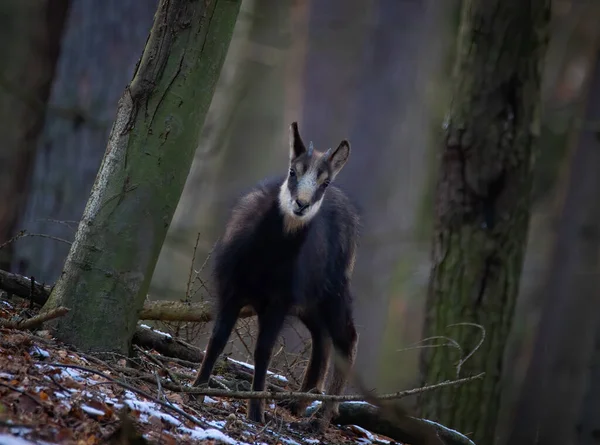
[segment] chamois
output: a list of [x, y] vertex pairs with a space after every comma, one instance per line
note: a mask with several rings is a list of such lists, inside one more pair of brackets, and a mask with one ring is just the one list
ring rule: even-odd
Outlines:
[[[234, 207], [224, 233], [213, 254], [215, 286], [217, 294], [217, 314], [204, 359], [193, 386], [207, 384], [216, 361], [224, 349], [242, 307], [250, 304], [258, 316], [259, 330], [254, 356], [255, 364], [252, 391], [263, 391], [272, 351], [287, 315], [295, 314], [310, 331], [312, 343], [311, 357], [304, 374], [301, 391], [322, 390], [330, 359], [331, 345], [353, 366], [358, 338], [354, 324], [350, 286], [357, 246], [359, 219], [356, 209], [341, 189], [330, 185], [349, 159], [350, 143], [344, 139], [334, 151], [330, 149], [323, 153], [313, 149], [312, 141], [307, 149], [300, 136], [297, 123], [290, 124], [290, 162], [287, 176], [261, 182], [238, 201]], [[337, 413], [338, 403], [326, 402], [319, 411], [316, 429], [323, 429]], [[247, 419], [264, 424], [264, 400], [252, 399], [248, 401]], [[341, 394], [347, 379], [346, 372], [335, 365], [328, 394]], [[296, 415], [304, 411], [308, 402], [291, 403], [291, 411]]]

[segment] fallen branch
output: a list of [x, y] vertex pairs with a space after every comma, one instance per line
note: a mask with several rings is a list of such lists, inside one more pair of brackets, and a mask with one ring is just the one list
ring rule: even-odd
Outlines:
[[[140, 314], [140, 320], [182, 321], [185, 322], [198, 322], [205, 323], [213, 320], [214, 317], [210, 305], [204, 302], [199, 302], [195, 303], [176, 301], [146, 301]], [[49, 296], [53, 287], [36, 282], [32, 284], [29, 278], [2, 270], [0, 270], [0, 289], [24, 299], [30, 300], [43, 307]], [[250, 306], [246, 306], [240, 311], [239, 318], [248, 318], [256, 314]]]
[[31, 318], [19, 321], [12, 321], [0, 320], [0, 328], [12, 329], [25, 330], [30, 329], [39, 325], [45, 322], [62, 316], [69, 312], [68, 308], [60, 306], [52, 310], [38, 315]]
[[39, 305], [43, 305], [46, 301], [51, 291], [51, 287], [36, 282], [32, 283], [30, 279], [24, 276], [0, 270], [0, 290], [3, 290], [10, 294], [12, 294], [25, 299], [30, 300]]
[[[196, 303], [173, 301], [146, 301], [140, 314], [140, 320], [147, 320], [175, 321], [192, 322], [197, 322], [206, 323], [212, 321], [214, 317], [209, 304], [204, 302]], [[256, 315], [251, 306], [245, 306], [240, 312], [239, 318], [246, 318]]]
[[[339, 405], [339, 415], [334, 418], [333, 423], [341, 425], [356, 425], [374, 433], [384, 435], [402, 443], [407, 443], [416, 444], [420, 443], [419, 438], [407, 431], [397, 423], [383, 416], [380, 409], [368, 403], [360, 403], [346, 402]], [[456, 431], [434, 422], [409, 416], [411, 420], [425, 428], [432, 428], [435, 432], [440, 440], [446, 445], [476, 445], [470, 439]], [[317, 408], [309, 408], [306, 415], [311, 415]]]

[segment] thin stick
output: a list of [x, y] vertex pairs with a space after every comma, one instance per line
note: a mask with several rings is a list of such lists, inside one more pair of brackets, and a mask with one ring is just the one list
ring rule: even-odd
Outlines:
[[196, 258], [197, 250], [200, 239], [200, 232], [198, 232], [196, 240], [193, 251], [193, 255], [192, 260], [190, 265], [190, 269], [188, 279], [186, 290], [186, 294], [185, 301], [189, 303], [191, 296], [190, 292], [193, 279], [192, 281], [192, 276], [194, 272], [194, 266]]
[[30, 233], [25, 230], [21, 230], [19, 233], [11, 238], [0, 245], [0, 249], [1, 249], [21, 238], [28, 237], [38, 237], [45, 238], [61, 242], [72, 245], [72, 242], [62, 238], [56, 237], [51, 235], [35, 233]]
[[41, 361], [36, 361], [37, 363], [48, 366], [76, 369], [94, 374], [102, 377], [122, 387], [138, 394], [154, 402], [163, 407], [171, 410], [182, 416], [191, 422], [205, 429], [213, 428], [217, 428], [216, 426], [212, 426], [190, 415], [184, 411], [168, 403], [163, 402], [145, 391], [142, 390], [112, 377], [100, 371], [90, 368], [78, 365], [55, 363], [48, 363]]
[[44, 406], [43, 405], [37, 398], [23, 390], [22, 390], [11, 385], [0, 381], [0, 386], [3, 386], [11, 390], [19, 393], [27, 397], [40, 406]]
[[427, 385], [422, 387], [381, 395], [334, 395], [287, 391], [282, 392], [260, 391], [226, 391], [215, 389], [204, 388], [184, 387], [180, 388], [180, 392], [192, 394], [239, 399], [265, 399], [282, 400], [289, 399], [319, 401], [365, 401], [367, 397], [371, 397], [381, 400], [387, 400], [398, 399], [438, 389], [443, 387], [463, 384], [478, 379], [482, 378], [485, 373], [481, 373], [474, 376], [453, 380], [446, 381], [431, 385]]
[[60, 306], [52, 310], [40, 314], [31, 318], [17, 322], [13, 321], [0, 321], [0, 328], [25, 330], [32, 328], [41, 324], [47, 321], [63, 316], [69, 312], [68, 308]]

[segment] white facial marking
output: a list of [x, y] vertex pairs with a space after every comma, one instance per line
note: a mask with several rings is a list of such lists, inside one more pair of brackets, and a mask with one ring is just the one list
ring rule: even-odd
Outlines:
[[[294, 212], [298, 207], [288, 188], [288, 181], [286, 178], [280, 189], [278, 198], [280, 208], [284, 215], [284, 231], [292, 233], [299, 229], [309, 222], [318, 212], [322, 203], [322, 199], [315, 203], [310, 205], [306, 212], [301, 215], [296, 215]], [[302, 186], [303, 192], [307, 195], [306, 201], [310, 201], [317, 186], [316, 173], [309, 175], [310, 170], [299, 180], [298, 187], [298, 197], [302, 200], [300, 192]]]

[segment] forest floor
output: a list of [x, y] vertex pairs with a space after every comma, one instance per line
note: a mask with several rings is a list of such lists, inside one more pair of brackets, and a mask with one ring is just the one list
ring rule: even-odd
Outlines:
[[[175, 379], [178, 384], [189, 384], [196, 370], [180, 361], [158, 360], [156, 352], [139, 350], [135, 361], [124, 357], [101, 358], [81, 353], [54, 340], [48, 331], [30, 331], [1, 328], [0, 333], [0, 445], [57, 444], [191, 444], [200, 443], [308, 445], [321, 444], [389, 444], [394, 442], [356, 426], [332, 426], [322, 435], [312, 435], [293, 429], [289, 423], [299, 421], [285, 410], [270, 403], [268, 410], [270, 419], [266, 425], [255, 424], [246, 420], [246, 402], [239, 400], [206, 397], [205, 403], [188, 403], [187, 395], [167, 389], [159, 383], [166, 378]], [[0, 323], [20, 317], [36, 315], [26, 304], [0, 298]], [[285, 377], [273, 376], [278, 378], [285, 389]]]

